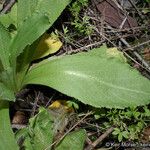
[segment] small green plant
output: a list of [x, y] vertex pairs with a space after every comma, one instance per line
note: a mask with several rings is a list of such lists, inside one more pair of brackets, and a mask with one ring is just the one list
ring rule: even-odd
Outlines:
[[82, 9], [88, 6], [88, 0], [76, 0], [72, 5], [70, 8], [71, 13], [73, 17], [72, 22], [71, 20], [71, 25], [73, 25], [74, 26], [76, 31], [80, 33], [78, 34], [86, 35], [90, 35], [92, 33], [93, 29], [92, 25], [90, 23], [90, 19], [87, 15], [83, 15], [83, 17], [81, 17], [80, 13]]
[[[43, 1], [39, 0], [18, 0], [10, 13], [0, 16], [0, 93], [0, 119], [1, 117], [0, 126], [0, 149], [3, 150], [7, 149], [12, 150], [19, 149], [15, 141], [11, 128], [9, 116], [9, 101], [15, 101], [15, 95], [28, 84], [38, 84], [47, 86], [57, 90], [67, 95], [75, 98], [86, 104], [88, 104], [96, 107], [123, 108], [131, 106], [143, 105], [150, 102], [150, 84], [149, 80], [141, 76], [137, 70], [133, 69], [125, 62], [107, 53], [108, 48], [105, 46], [98, 48], [87, 53], [83, 53], [72, 55], [49, 58], [31, 66], [41, 35], [45, 33], [53, 24], [59, 16], [65, 7], [69, 4], [70, 0], [59, 0], [51, 1], [47, 0]], [[15, 26], [15, 32], [9, 32], [13, 30], [8, 30], [12, 24]]]
[[110, 126], [115, 126], [114, 130], [112, 133], [114, 136], [115, 138], [116, 136], [119, 142], [126, 140], [129, 140], [134, 141], [132, 140], [137, 140], [139, 139], [139, 135], [141, 134], [144, 127], [150, 123], [149, 117], [150, 115], [150, 108], [149, 110], [147, 106], [142, 106], [144, 107], [139, 107], [127, 108], [123, 110], [117, 109], [105, 110], [99, 111], [94, 115], [96, 115], [96, 119], [102, 118], [106, 118], [104, 122], [103, 123], [104, 127], [107, 128], [112, 127]]

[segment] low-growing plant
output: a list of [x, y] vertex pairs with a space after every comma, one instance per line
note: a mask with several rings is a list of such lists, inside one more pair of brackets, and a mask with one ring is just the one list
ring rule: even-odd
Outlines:
[[130, 141], [134, 141], [139, 140], [140, 137], [143, 129], [145, 127], [150, 123], [149, 117], [150, 115], [150, 111], [147, 106], [142, 106], [144, 107], [137, 107], [127, 108], [122, 110], [118, 109], [105, 109], [98, 110], [95, 114], [96, 119], [99, 119], [104, 120], [102, 124], [103, 124], [104, 128], [108, 128], [112, 126], [115, 126], [114, 130], [112, 133], [113, 136], [114, 134], [114, 139], [118, 138], [117, 139], [119, 142], [127, 140]]
[[88, 6], [88, 2], [90, 1], [87, 0], [76, 0], [75, 3], [74, 1], [70, 7], [70, 11], [72, 15], [72, 18], [71, 25], [74, 26], [74, 27], [78, 34], [86, 35], [90, 35], [93, 31], [93, 27], [90, 23], [90, 18], [86, 15], [84, 14], [82, 18], [80, 14], [80, 13], [82, 9], [87, 7]]
[[[10, 13], [0, 16], [0, 93], [0, 119], [1, 117], [0, 126], [0, 149], [3, 150], [7, 149], [11, 150], [19, 149], [13, 137], [13, 133], [11, 129], [9, 117], [9, 101], [15, 101], [15, 95], [28, 84], [38, 84], [47, 86], [55, 89], [67, 95], [75, 98], [86, 104], [96, 107], [121, 108], [146, 104], [150, 102], [150, 84], [149, 80], [141, 76], [139, 72], [131, 67], [121, 59], [111, 54], [106, 46], [93, 50], [87, 53], [82, 53], [73, 55], [56, 57], [50, 58], [31, 66], [31, 63], [36, 52], [36, 48], [40, 39], [40, 37], [46, 30], [50, 28], [59, 16], [65, 7], [69, 4], [70, 0], [47, 0], [43, 1], [39, 0], [18, 0], [10, 12]], [[13, 30], [8, 30], [13, 26]]]

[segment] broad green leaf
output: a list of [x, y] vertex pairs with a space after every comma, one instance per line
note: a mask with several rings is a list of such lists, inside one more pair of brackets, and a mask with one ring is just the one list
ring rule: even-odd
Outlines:
[[0, 61], [0, 74], [3, 70], [4, 72], [4, 70], [1, 60]]
[[87, 53], [83, 53], [69, 56], [61, 57], [54, 59], [45, 61], [30, 70], [24, 80], [24, 84], [40, 84], [48, 86], [53, 88], [65, 94], [76, 98], [84, 103], [97, 107], [104, 107], [113, 108], [111, 107], [120, 108], [142, 105], [150, 103], [150, 84], [149, 80], [142, 76], [140, 74], [138, 71], [132, 68], [127, 64], [121, 61], [116, 58], [102, 57], [97, 52], [102, 50], [99, 48]]
[[10, 66], [9, 59], [10, 54], [9, 51], [9, 46], [11, 38], [9, 33], [4, 26], [0, 23], [0, 59], [4, 68], [5, 69], [6, 69]]
[[0, 81], [0, 99], [2, 99], [10, 101], [15, 101], [15, 98], [13, 90], [12, 90], [7, 87], [2, 83]]
[[23, 145], [21, 145], [25, 147], [25, 149], [34, 150], [43, 150], [45, 149], [52, 144], [53, 138], [53, 132], [52, 127], [53, 129], [53, 123], [51, 119], [51, 117], [49, 113], [46, 109], [42, 108], [41, 108], [38, 114], [32, 118], [30, 119], [29, 123], [29, 127], [25, 130], [26, 129], [22, 129], [16, 134], [17, 139], [20, 138], [24, 139], [23, 140]]
[[84, 149], [84, 145], [86, 138], [86, 131], [84, 130], [77, 130], [79, 131], [75, 131], [70, 133], [64, 138], [62, 142], [61, 141], [55, 149], [56, 150], [82, 150]]
[[40, 0], [39, 5], [38, 3], [36, 11], [48, 13], [49, 15], [49, 17], [51, 24], [52, 25], [60, 15], [61, 13], [64, 9], [71, 1], [72, 0], [44, 0], [46, 1]]
[[[52, 1], [47, 0], [43, 1], [44, 0], [36, 0], [38, 1], [32, 0], [26, 0], [28, 1], [19, 0], [18, 2], [18, 22], [20, 20], [19, 18], [24, 18], [24, 21], [21, 26], [16, 37], [13, 42], [13, 47], [12, 45], [11, 49], [16, 49], [12, 51], [17, 51], [19, 56], [21, 50], [22, 52], [26, 45], [28, 45], [32, 44], [34, 40], [35, 40], [45, 31], [50, 27], [51, 27], [60, 15], [61, 13], [69, 3], [72, 0], [50, 0]], [[41, 16], [41, 14], [48, 14], [44, 17], [47, 17], [45, 21], [44, 19], [45, 18], [40, 18]], [[33, 39], [35, 33], [37, 35], [36, 38]], [[23, 9], [27, 9], [25, 11], [27, 13], [24, 13]], [[26, 6], [30, 6], [27, 8], [26, 7]], [[48, 19], [48, 22], [46, 22], [47, 21]], [[36, 13], [36, 17], [35, 15]], [[43, 23], [47, 23], [45, 24]], [[47, 24], [48, 23], [48, 26]], [[33, 29], [35, 30], [32, 30]], [[29, 32], [30, 31], [32, 32]], [[25, 43], [22, 43], [23, 42]]]
[[27, 45], [30, 45], [49, 27], [49, 20], [46, 14], [42, 14], [36, 13], [31, 17], [29, 18], [22, 24], [18, 30], [18, 32], [14, 38], [10, 47], [11, 51], [12, 49], [11, 55], [12, 59], [17, 57], [21, 52], [22, 54], [22, 52]]
[[21, 53], [17, 59], [17, 66], [16, 73], [17, 71], [16, 75], [18, 80], [16, 81], [18, 81], [17, 84], [18, 89], [21, 89], [22, 87], [22, 81], [24, 77], [24, 76], [26, 73], [28, 69], [30, 64], [33, 59], [32, 59], [35, 52], [37, 46], [39, 42], [39, 39], [35, 41], [31, 46], [27, 46], [24, 50], [23, 53]]
[[11, 127], [10, 123], [9, 112], [9, 107], [8, 102], [0, 101], [0, 119], [1, 117], [0, 126], [0, 150], [19, 150], [19, 149], [16, 143]]
[[13, 70], [14, 69], [11, 68], [7, 69], [8, 70], [2, 72], [0, 75], [0, 81], [9, 89], [15, 93], [19, 91], [17, 89], [16, 80], [17, 80], [15, 75], [13, 74]]
[[19, 0], [18, 3], [18, 22], [20, 22], [24, 20], [28, 17], [32, 15], [32, 14], [36, 12], [49, 14], [49, 17], [51, 25], [50, 26], [53, 24], [60, 15], [61, 13], [64, 9], [71, 1], [72, 0], [43, 0], [45, 1], [41, 0], [29, 0], [23, 1], [25, 0]]
[[27, 0], [23, 1], [25, 0], [18, 0], [17, 5], [17, 22], [18, 26], [22, 24], [24, 20], [25, 21], [28, 17], [30, 17], [32, 13], [34, 13], [33, 9], [32, 11], [31, 8], [33, 3], [32, 3], [33, 1], [36, 5], [37, 2], [39, 1], [37, 0], [36, 1], [35, 3], [35, 0]]
[[[26, 48], [24, 48], [28, 45], [30, 45], [39, 37], [50, 27], [51, 27], [56, 20], [69, 2], [71, 1], [69, 0], [50, 0], [52, 1], [46, 0], [47, 1], [40, 0], [34, 1], [36, 0], [26, 0], [28, 1], [19, 0], [18, 3], [18, 22], [20, 25], [18, 30], [18, 34], [16, 36], [13, 41], [10, 49], [12, 49], [12, 55], [11, 59], [13, 59], [12, 64], [15, 64], [15, 60], [18, 55], [24, 50], [25, 50], [20, 58], [21, 58], [21, 64], [23, 65], [18, 65], [17, 68], [17, 76], [18, 76], [20, 80], [18, 84], [18, 87], [20, 87], [21, 82], [27, 70], [29, 65], [33, 59], [32, 58], [32, 54], [34, 53], [35, 49], [31, 49], [33, 48], [33, 46]], [[25, 14], [23, 10], [27, 8], [25, 6], [29, 6], [26, 11], [26, 13]], [[41, 15], [45, 13], [50, 15], [47, 16]], [[62, 5], [57, 5], [60, 4]], [[21, 8], [24, 7], [25, 7], [25, 8]]]
[[0, 21], [7, 29], [11, 24], [15, 25], [16, 28], [17, 26], [17, 4], [15, 4], [11, 9], [11, 11], [9, 13], [0, 15]]

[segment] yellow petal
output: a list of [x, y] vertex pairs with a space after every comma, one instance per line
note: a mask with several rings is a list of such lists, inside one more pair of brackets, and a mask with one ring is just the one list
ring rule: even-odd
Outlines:
[[73, 107], [68, 106], [68, 105], [67, 101], [63, 100], [57, 100], [55, 101], [47, 108], [52, 109], [63, 109], [63, 111], [66, 111], [64, 112], [69, 113], [74, 112], [74, 111]]
[[53, 33], [49, 34], [45, 33], [42, 37], [36, 49], [35, 53], [33, 57], [33, 60], [35, 60], [46, 56], [50, 54], [52, 54], [56, 52], [61, 48], [62, 44], [63, 43], [59, 40], [58, 36]]

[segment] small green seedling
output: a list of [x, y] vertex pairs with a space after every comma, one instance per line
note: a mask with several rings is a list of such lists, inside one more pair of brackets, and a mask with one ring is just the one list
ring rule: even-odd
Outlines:
[[74, 26], [75, 30], [80, 34], [85, 35], [90, 35], [93, 31], [93, 27], [90, 23], [90, 18], [86, 15], [84, 14], [82, 18], [80, 15], [80, 13], [82, 9], [87, 7], [88, 6], [88, 2], [90, 1], [87, 0], [78, 0], [74, 2], [70, 7], [70, 11], [72, 15], [73, 19], [72, 17], [71, 25]]
[[95, 114], [96, 119], [98, 119], [103, 120], [102, 125], [105, 128], [110, 128], [111, 126], [115, 126], [114, 130], [111, 134], [115, 137], [113, 138], [119, 141], [119, 142], [128, 140], [133, 141], [139, 140], [141, 134], [144, 127], [145, 127], [149, 124], [150, 120], [149, 121], [150, 111], [147, 106], [140, 106], [142, 107], [137, 107], [127, 108], [122, 110], [118, 109], [98, 109]]

